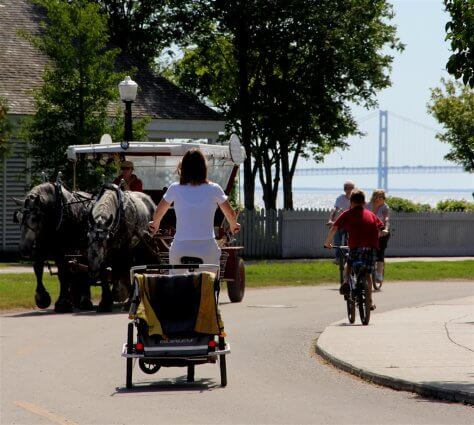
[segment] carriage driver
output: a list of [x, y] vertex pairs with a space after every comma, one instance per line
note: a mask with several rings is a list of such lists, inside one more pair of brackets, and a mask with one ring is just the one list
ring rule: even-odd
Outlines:
[[134, 165], [132, 161], [124, 160], [121, 164], [121, 174], [113, 180], [114, 184], [120, 185], [122, 178], [125, 182], [125, 190], [143, 192], [143, 184], [141, 180], [133, 173]]

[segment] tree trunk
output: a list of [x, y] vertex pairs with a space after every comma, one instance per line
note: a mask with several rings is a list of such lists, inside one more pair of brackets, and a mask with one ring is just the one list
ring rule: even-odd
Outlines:
[[[277, 196], [280, 176], [279, 169], [279, 160], [275, 154], [273, 158], [270, 157], [272, 151], [266, 146], [268, 145], [262, 143], [261, 151], [259, 156], [258, 167], [260, 180], [263, 190], [263, 196], [265, 209], [270, 210], [277, 210]], [[273, 164], [275, 167], [274, 173], [272, 173]]]
[[282, 142], [284, 143], [280, 143], [281, 169], [282, 173], [283, 187], [283, 194], [284, 198], [283, 207], [284, 209], [293, 210], [292, 185], [292, 179], [293, 175], [290, 171], [288, 143]]
[[241, 138], [242, 144], [246, 152], [247, 158], [244, 163], [244, 204], [246, 209], [254, 210], [255, 175], [252, 171], [252, 139], [251, 116], [251, 103], [249, 94], [248, 57], [249, 34], [246, 24], [245, 11], [246, 7], [245, 2], [241, 2], [241, 11], [240, 20], [236, 29], [235, 46], [237, 54], [239, 89], [239, 112], [241, 127]]

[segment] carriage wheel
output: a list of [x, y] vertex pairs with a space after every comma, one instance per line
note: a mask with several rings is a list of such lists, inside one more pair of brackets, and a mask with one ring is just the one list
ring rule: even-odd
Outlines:
[[243, 259], [238, 256], [236, 260], [236, 265], [234, 275], [234, 280], [227, 283], [228, 295], [231, 302], [241, 302], [244, 296], [245, 290], [245, 267]]
[[[126, 388], [132, 388], [133, 359], [127, 356], [126, 361]], [[132, 354], [133, 350], [133, 323], [129, 323], [128, 325], [127, 336], [127, 354]]]
[[[220, 355], [219, 358], [220, 373], [221, 379], [221, 386], [224, 387], [227, 385], [227, 379], [226, 360], [226, 356], [224, 355]], [[225, 341], [224, 337], [219, 337], [219, 349], [221, 350], [225, 349]]]
[[195, 376], [195, 366], [193, 363], [192, 365], [188, 365], [187, 370], [187, 382], [194, 382]]

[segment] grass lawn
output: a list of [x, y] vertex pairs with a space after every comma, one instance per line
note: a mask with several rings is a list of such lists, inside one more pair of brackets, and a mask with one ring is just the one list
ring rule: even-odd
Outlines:
[[[328, 261], [302, 262], [263, 262], [246, 266], [246, 285], [250, 287], [314, 285], [315, 284], [339, 282], [339, 275], [338, 266]], [[386, 264], [385, 281], [414, 281], [419, 280], [432, 281], [450, 279], [461, 279], [474, 280], [474, 260], [451, 262], [418, 262], [414, 261]]]
[[[23, 273], [21, 274], [0, 274], [0, 310], [4, 310], [18, 308], [32, 308], [36, 307], [34, 299], [36, 284], [36, 280], [33, 273]], [[53, 308], [59, 293], [59, 284], [57, 278], [49, 275], [45, 273], [43, 277], [43, 282], [51, 297], [51, 308]], [[100, 287], [92, 287], [92, 296], [98, 299], [100, 292]]]
[[[256, 264], [250, 264], [246, 266], [246, 286], [251, 287], [286, 286], [311, 285], [326, 283], [337, 283], [339, 278], [338, 267], [329, 261], [299, 262], [273, 262], [263, 261]], [[474, 280], [474, 260], [451, 262], [410, 262], [390, 263], [386, 265], [385, 281], [430, 281], [456, 279]], [[19, 308], [35, 308], [34, 293], [36, 285], [33, 273], [23, 274], [0, 274], [0, 310]], [[45, 273], [44, 282], [51, 296], [53, 305], [57, 298], [59, 290], [58, 282], [56, 277], [52, 277]], [[97, 299], [100, 295], [100, 287], [92, 287], [92, 296]]]

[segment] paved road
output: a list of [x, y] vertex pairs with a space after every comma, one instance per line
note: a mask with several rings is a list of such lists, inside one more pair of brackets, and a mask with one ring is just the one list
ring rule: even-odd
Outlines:
[[[221, 307], [233, 352], [228, 358], [229, 385], [224, 390], [218, 386], [218, 365], [205, 365], [196, 367], [196, 384], [185, 384], [185, 369], [171, 368], [149, 376], [136, 371], [136, 380], [141, 384], [133, 391], [124, 390], [125, 362], [119, 355], [125, 337], [127, 320], [123, 313], [105, 315], [89, 314], [58, 315], [35, 312], [3, 316], [1, 320], [1, 397], [0, 424], [110, 424], [207, 423], [257, 424], [350, 423], [379, 424], [433, 423], [472, 424], [473, 408], [466, 406], [424, 399], [411, 393], [399, 392], [367, 383], [327, 365], [314, 354], [314, 341], [327, 325], [345, 316], [345, 307], [334, 286], [249, 290], [242, 304], [223, 304]], [[377, 312], [433, 301], [457, 298], [473, 294], [474, 282], [417, 282], [386, 284], [383, 293], [376, 295]]]

